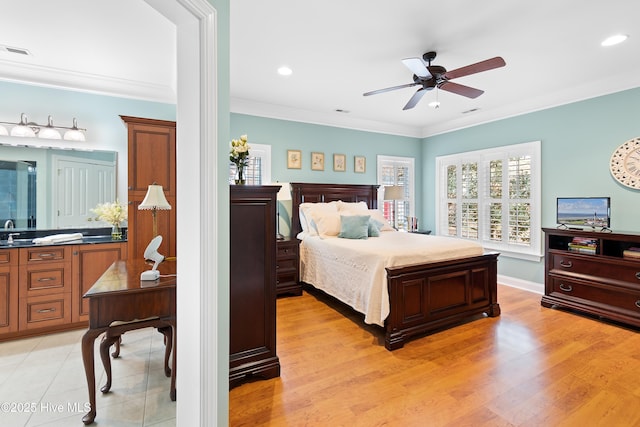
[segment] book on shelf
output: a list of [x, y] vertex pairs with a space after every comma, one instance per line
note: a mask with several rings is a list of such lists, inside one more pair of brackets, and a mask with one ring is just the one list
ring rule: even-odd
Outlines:
[[633, 250], [633, 248], [630, 248], [623, 251], [623, 257], [627, 258], [640, 259], [640, 250]]

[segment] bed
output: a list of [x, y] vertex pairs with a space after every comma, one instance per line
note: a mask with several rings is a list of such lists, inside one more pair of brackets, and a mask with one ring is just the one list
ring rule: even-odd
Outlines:
[[[379, 233], [380, 237], [366, 239], [366, 245], [375, 245], [370, 251], [381, 251], [381, 247], [391, 247], [394, 237], [408, 238], [407, 249], [401, 254], [387, 256], [382, 267], [371, 264], [353, 246], [365, 248], [364, 241], [356, 242], [349, 239], [309, 237], [303, 232], [300, 211], [305, 211], [309, 203], [327, 205], [331, 202], [356, 205], [366, 205], [366, 209], [377, 209], [378, 185], [321, 184], [313, 183], [291, 183], [292, 201], [291, 235], [300, 237], [300, 267], [303, 284], [321, 290], [363, 314], [367, 323], [380, 325], [385, 330], [385, 346], [389, 351], [401, 348], [408, 339], [478, 318], [482, 313], [490, 317], [500, 316], [500, 308], [497, 299], [497, 263], [498, 253], [478, 251], [469, 246], [456, 247], [458, 239], [404, 233], [393, 231]], [[438, 254], [424, 255], [428, 262], [423, 261], [417, 250], [411, 249], [421, 238], [444, 248], [446, 241], [454, 241], [453, 246]], [[365, 291], [352, 289], [352, 284], [360, 280], [358, 269], [374, 276], [372, 288]], [[343, 268], [353, 268], [351, 274], [337, 269]], [[382, 269], [382, 285], [376, 285], [380, 280], [380, 272], [375, 268]], [[355, 300], [344, 294], [356, 293]], [[375, 304], [380, 295], [380, 308]], [[334, 267], [337, 273], [332, 275]]]

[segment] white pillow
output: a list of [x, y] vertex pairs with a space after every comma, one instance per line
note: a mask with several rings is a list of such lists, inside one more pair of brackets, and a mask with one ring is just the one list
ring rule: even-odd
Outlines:
[[368, 209], [367, 203], [363, 201], [359, 202], [349, 202], [337, 201], [338, 211], [343, 212], [347, 211], [350, 212], [356, 211], [362, 213], [366, 212]]
[[299, 216], [302, 230], [306, 232], [310, 235], [317, 235], [317, 231], [312, 223], [312, 212], [320, 212], [337, 213], [337, 202], [320, 203], [301, 203], [299, 206]]
[[372, 219], [374, 219], [382, 223], [383, 225], [380, 229], [380, 231], [395, 231], [395, 230], [388, 222], [381, 211], [377, 209], [372, 209], [368, 210], [368, 212]]
[[338, 212], [333, 212], [313, 211], [311, 215], [313, 224], [318, 234], [322, 238], [333, 236], [337, 236], [341, 230], [341, 218]]

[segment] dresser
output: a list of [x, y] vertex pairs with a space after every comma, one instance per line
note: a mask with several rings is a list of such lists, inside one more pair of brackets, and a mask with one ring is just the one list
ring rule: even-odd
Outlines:
[[541, 301], [542, 306], [547, 307], [555, 306], [573, 309], [594, 315], [640, 327], [640, 257], [631, 257], [633, 248], [640, 248], [640, 233], [620, 233], [544, 228], [545, 238], [545, 293]]
[[247, 380], [259, 378], [265, 379], [280, 376], [280, 363], [276, 351], [276, 217], [277, 192], [281, 186], [255, 186], [235, 185], [230, 187], [230, 336], [229, 379], [230, 388]]
[[299, 245], [300, 241], [296, 239], [285, 238], [284, 240], [277, 240], [277, 247], [276, 272], [276, 295], [289, 294], [302, 295], [302, 287], [299, 281], [299, 268], [298, 261]]

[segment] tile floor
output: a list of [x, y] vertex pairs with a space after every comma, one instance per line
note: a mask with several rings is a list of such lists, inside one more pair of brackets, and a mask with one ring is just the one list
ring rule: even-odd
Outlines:
[[[66, 426], [84, 426], [81, 420], [86, 412], [84, 405], [89, 401], [81, 354], [81, 339], [84, 329], [45, 336], [0, 343], [0, 425], [4, 427]], [[164, 376], [163, 363], [164, 353], [163, 336], [152, 328], [124, 333], [120, 359], [112, 359], [112, 387], [109, 393], [103, 394], [98, 390], [104, 383], [105, 377], [98, 351], [99, 337], [96, 341], [96, 385], [98, 389], [96, 396], [97, 416], [94, 425], [106, 427], [145, 427], [149, 426], [160, 427], [175, 426], [176, 404], [169, 399], [170, 378]]]

